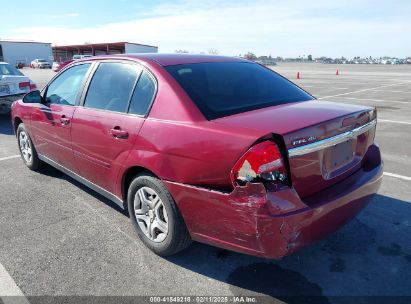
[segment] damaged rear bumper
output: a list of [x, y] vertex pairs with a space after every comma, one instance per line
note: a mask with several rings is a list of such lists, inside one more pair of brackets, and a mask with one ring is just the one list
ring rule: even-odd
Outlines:
[[231, 194], [168, 181], [164, 181], [176, 202], [193, 239], [197, 241], [239, 252], [269, 258], [279, 259], [298, 250], [303, 247], [332, 233], [352, 218], [366, 206], [379, 187], [382, 179], [383, 168], [378, 147], [374, 146], [375, 157], [372, 166], [365, 166], [343, 181], [313, 196], [301, 200], [293, 188], [275, 192], [267, 191], [262, 184], [249, 184], [243, 187], [236, 187]]

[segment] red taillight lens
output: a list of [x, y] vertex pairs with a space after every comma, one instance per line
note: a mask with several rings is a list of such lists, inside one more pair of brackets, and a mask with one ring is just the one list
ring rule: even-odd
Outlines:
[[264, 141], [250, 148], [235, 164], [231, 172], [231, 180], [234, 186], [239, 185], [243, 185], [249, 182], [278, 182], [282, 184], [287, 184], [287, 171], [284, 160], [278, 147], [273, 141]]
[[37, 87], [35, 83], [31, 83], [30, 86], [30, 90], [33, 91], [37, 89]]
[[19, 84], [19, 89], [23, 90], [21, 89], [29, 88], [30, 86], [30, 82], [22, 82], [20, 83]]

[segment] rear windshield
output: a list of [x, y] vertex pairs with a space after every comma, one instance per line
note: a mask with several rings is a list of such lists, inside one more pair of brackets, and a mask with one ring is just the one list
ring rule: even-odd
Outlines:
[[23, 76], [23, 74], [15, 68], [13, 66], [6, 64], [0, 64], [0, 76], [6, 75], [6, 76], [10, 75], [17, 76]]
[[257, 64], [245, 62], [217, 62], [213, 63], [200, 63], [169, 66], [165, 68], [177, 81], [195, 103], [208, 120], [266, 107], [278, 105], [291, 102], [312, 100], [314, 98], [303, 90], [278, 74], [264, 67]]

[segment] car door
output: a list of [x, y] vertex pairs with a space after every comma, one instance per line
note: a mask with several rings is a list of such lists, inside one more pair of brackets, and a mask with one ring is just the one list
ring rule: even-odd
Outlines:
[[139, 65], [128, 62], [118, 62], [104, 61], [99, 64], [89, 84], [88, 89], [84, 95], [83, 107], [79, 107], [74, 114], [71, 134], [75, 161], [79, 167], [80, 175], [97, 186], [113, 194], [115, 187], [115, 181], [120, 168], [132, 149], [136, 137], [144, 121], [144, 117], [136, 115], [127, 115], [129, 104], [142, 69]]
[[44, 91], [43, 96], [44, 104], [40, 104], [34, 107], [32, 112], [31, 119], [32, 136], [36, 145], [36, 148], [39, 154], [53, 161], [66, 168], [75, 172], [77, 171], [74, 161], [71, 139], [71, 121], [83, 89], [90, 69], [91, 63], [85, 63], [83, 64], [75, 65], [64, 72], [51, 81]]

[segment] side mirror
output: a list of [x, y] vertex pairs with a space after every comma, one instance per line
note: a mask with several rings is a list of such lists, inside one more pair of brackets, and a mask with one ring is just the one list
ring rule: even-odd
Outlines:
[[36, 90], [37, 91], [33, 91], [27, 94], [23, 97], [23, 103], [42, 103], [42, 95], [41, 97], [40, 91]]

